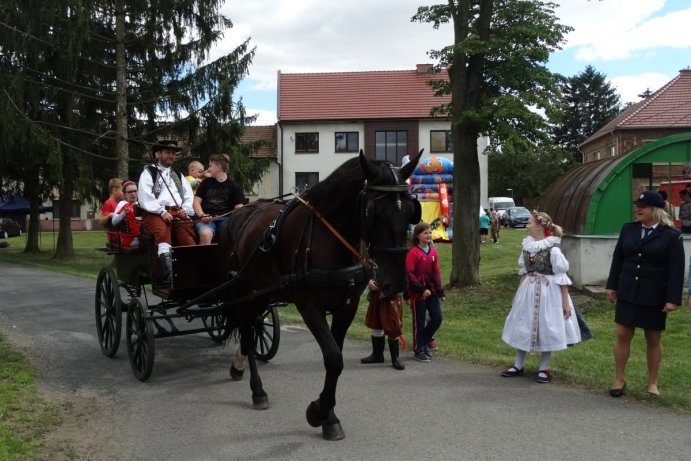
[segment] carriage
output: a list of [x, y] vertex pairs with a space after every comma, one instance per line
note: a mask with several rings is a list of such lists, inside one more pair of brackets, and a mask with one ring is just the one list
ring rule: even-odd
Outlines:
[[[322, 437], [328, 440], [339, 440], [346, 437], [335, 411], [337, 382], [344, 366], [342, 350], [347, 331], [357, 311], [360, 297], [370, 279], [375, 278], [383, 296], [394, 296], [406, 287], [405, 264], [408, 225], [419, 222], [421, 215], [420, 203], [408, 192], [406, 181], [421, 156], [422, 150], [400, 169], [386, 161], [368, 159], [361, 149], [359, 156], [347, 160], [324, 180], [294, 199], [256, 201], [235, 211], [231, 220], [222, 229], [218, 246], [173, 247], [173, 280], [169, 290], [153, 289], [163, 302], [149, 307], [143, 292], [142, 267], [157, 268], [153, 253], [137, 255], [115, 254], [115, 268], [104, 268], [97, 281], [96, 316], [100, 344], [106, 356], [114, 354], [120, 337], [122, 306], [119, 297], [120, 286], [128, 292], [126, 332], [128, 353], [134, 373], [140, 379], [146, 379], [152, 370], [154, 337], [184, 334], [169, 325], [174, 319], [199, 320], [205, 326], [188, 332], [206, 331], [213, 339], [220, 340], [236, 327], [240, 338], [240, 350], [230, 366], [230, 377], [238, 382], [248, 367], [253, 409], [263, 410], [270, 406], [255, 359], [267, 360], [275, 354], [280, 334], [275, 302], [293, 303], [321, 349], [325, 372], [323, 388], [317, 399], [309, 403], [305, 414], [309, 425], [322, 428]], [[203, 269], [194, 263], [203, 260]]]
[[[157, 282], [160, 278], [157, 258], [151, 242], [143, 244], [142, 248], [131, 248], [120, 245], [118, 233], [109, 231], [109, 242], [106, 248], [98, 249], [113, 256], [113, 264], [102, 268], [97, 279], [95, 297], [95, 316], [98, 340], [103, 354], [112, 358], [118, 351], [122, 334], [123, 314], [125, 318], [125, 337], [128, 357], [134, 376], [141, 381], [147, 380], [152, 373], [155, 353], [155, 339], [201, 333], [207, 333], [212, 341], [221, 343], [227, 340], [238, 329], [238, 318], [234, 304], [225, 302], [221, 297], [227, 276], [218, 271], [220, 254], [218, 250], [218, 244], [172, 247], [173, 272], [170, 287], [165, 287]], [[254, 355], [262, 361], [268, 361], [276, 355], [280, 339], [280, 324], [277, 309], [282, 303], [269, 303], [256, 319], [254, 327]], [[142, 241], [147, 242], [146, 236], [141, 236]]]

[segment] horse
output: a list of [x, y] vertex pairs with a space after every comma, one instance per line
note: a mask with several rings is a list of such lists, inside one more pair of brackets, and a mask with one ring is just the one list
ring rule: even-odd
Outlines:
[[[305, 418], [312, 427], [322, 427], [322, 436], [329, 441], [342, 439], [346, 436], [334, 411], [337, 382], [343, 368], [342, 350], [346, 333], [357, 311], [360, 297], [369, 279], [375, 277], [384, 296], [393, 296], [406, 288], [405, 263], [408, 224], [416, 224], [421, 218], [420, 204], [407, 190], [405, 180], [410, 176], [422, 154], [422, 150], [405, 166], [399, 169], [388, 162], [368, 159], [361, 149], [359, 156], [346, 161], [324, 180], [287, 203], [269, 200], [257, 201], [238, 209], [220, 234], [220, 249], [228, 261], [228, 272], [235, 282], [225, 295], [227, 303], [234, 304], [239, 317], [240, 349], [231, 366], [230, 373], [233, 380], [241, 380], [245, 367], [249, 363], [253, 408], [268, 409], [268, 399], [257, 370], [253, 344], [254, 322], [269, 303], [281, 301], [294, 303], [308, 328], [321, 348], [325, 370], [324, 386], [318, 398], [308, 405]], [[357, 249], [361, 244], [366, 247], [369, 258], [363, 257]], [[327, 314], [331, 314], [331, 326], [327, 320]]]

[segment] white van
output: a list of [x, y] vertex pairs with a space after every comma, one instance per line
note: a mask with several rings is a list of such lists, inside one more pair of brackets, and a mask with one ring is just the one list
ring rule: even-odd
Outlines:
[[490, 209], [493, 209], [497, 211], [501, 210], [505, 210], [508, 208], [516, 206], [513, 198], [509, 197], [489, 197], [489, 205]]
[[498, 218], [501, 220], [506, 209], [516, 206], [513, 198], [509, 197], [491, 197], [488, 199], [489, 203], [490, 210], [496, 210]]

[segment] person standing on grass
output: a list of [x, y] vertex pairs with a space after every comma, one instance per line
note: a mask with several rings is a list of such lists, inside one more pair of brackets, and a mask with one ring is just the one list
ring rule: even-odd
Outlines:
[[661, 335], [666, 326], [666, 314], [677, 309], [682, 300], [685, 257], [681, 233], [675, 228], [664, 209], [665, 203], [661, 195], [653, 191], [644, 191], [634, 203], [636, 221], [624, 224], [615, 247], [606, 287], [608, 300], [615, 304], [616, 341], [614, 346], [615, 378], [609, 392], [611, 396], [617, 398], [624, 395], [626, 384], [624, 375], [630, 352], [630, 346], [636, 328], [643, 328], [646, 340], [646, 355], [648, 372], [647, 391], [650, 395], [659, 395], [657, 381], [662, 355]]
[[[442, 322], [441, 301], [445, 301], [445, 294], [441, 282], [438, 253], [432, 245], [432, 235], [431, 226], [427, 223], [421, 222], [414, 226], [411, 249], [407, 252], [406, 263], [409, 297], [412, 311], [415, 360], [427, 363], [432, 360], [432, 353], [428, 346]], [[426, 314], [429, 314], [429, 321], [425, 324]]]
[[524, 374], [524, 362], [528, 352], [541, 352], [541, 359], [536, 379], [537, 383], [549, 383], [552, 378], [549, 368], [552, 352], [565, 349], [570, 345], [581, 342], [581, 336], [572, 301], [568, 293], [568, 286], [573, 284], [567, 275], [569, 264], [559, 247], [561, 240], [562, 230], [560, 226], [554, 224], [549, 216], [542, 212], [534, 212], [529, 219], [526, 227], [528, 235], [522, 242], [522, 250], [518, 262], [521, 267], [519, 271], [521, 279], [503, 330], [502, 340], [517, 349], [514, 364], [501, 373], [501, 377], [516, 377]]

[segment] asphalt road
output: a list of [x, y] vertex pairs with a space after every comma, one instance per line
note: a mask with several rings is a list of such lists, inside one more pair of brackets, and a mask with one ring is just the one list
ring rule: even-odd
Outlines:
[[252, 410], [248, 379], [233, 383], [227, 374], [234, 345], [217, 346], [204, 334], [157, 340], [154, 373], [145, 384], [132, 377], [124, 344], [113, 360], [101, 354], [96, 335], [93, 313], [95, 281], [0, 263], [0, 329], [36, 366], [42, 388], [58, 399], [89, 401], [87, 414], [75, 414], [75, 421], [85, 422], [72, 433], [82, 433], [82, 459], [147, 460], [371, 460], [375, 459], [494, 460], [538, 459], [545, 460], [691, 460], [691, 416], [642, 403], [570, 388], [556, 383], [539, 385], [530, 377], [501, 379], [499, 370], [438, 357], [431, 365], [414, 362], [410, 353], [403, 354], [407, 369], [399, 373], [388, 365], [361, 365], [358, 359], [369, 352], [369, 344], [347, 340], [345, 347], [345, 369], [339, 384], [336, 411], [347, 435], [343, 441], [327, 442], [321, 438], [321, 430], [309, 427], [303, 414], [309, 402], [318, 396], [323, 380], [322, 360], [316, 343], [304, 328], [284, 325], [278, 355], [259, 369], [271, 404], [267, 411]]

